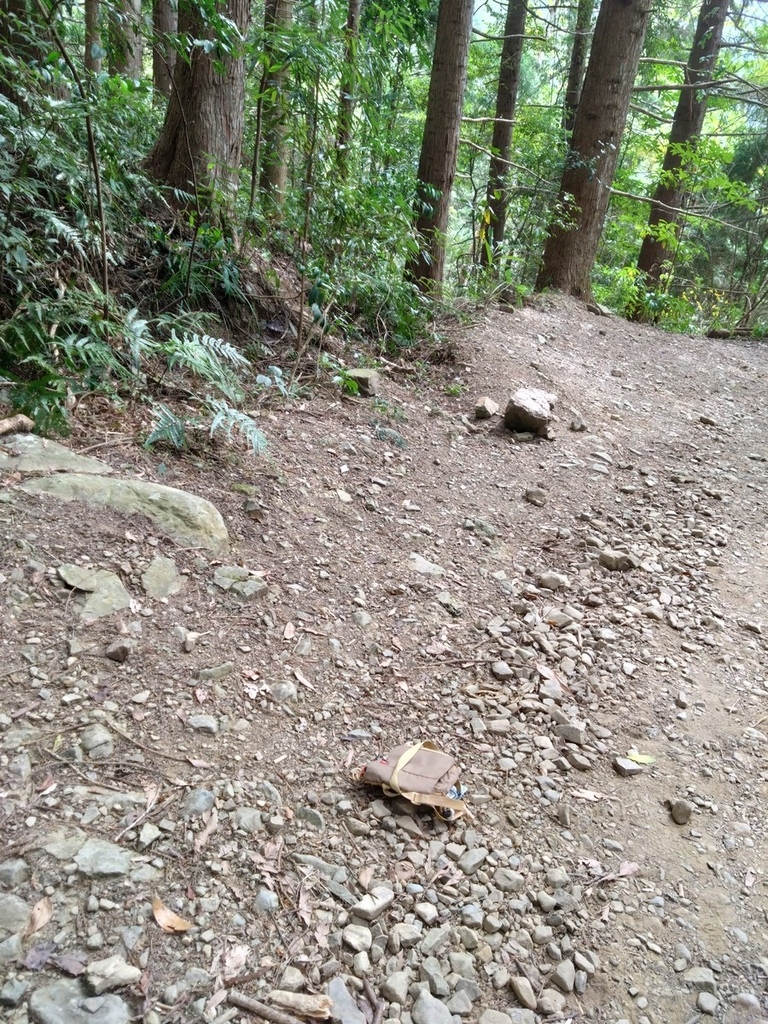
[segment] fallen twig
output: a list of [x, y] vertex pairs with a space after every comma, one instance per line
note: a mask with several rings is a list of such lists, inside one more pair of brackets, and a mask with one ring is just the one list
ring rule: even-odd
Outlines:
[[231, 989], [227, 994], [227, 1001], [234, 1006], [247, 1011], [273, 1024], [303, 1024], [300, 1020], [292, 1015], [276, 1009]]
[[382, 1024], [385, 1010], [385, 1004], [376, 995], [368, 978], [364, 976], [363, 983], [366, 996], [374, 1013], [372, 1024]]

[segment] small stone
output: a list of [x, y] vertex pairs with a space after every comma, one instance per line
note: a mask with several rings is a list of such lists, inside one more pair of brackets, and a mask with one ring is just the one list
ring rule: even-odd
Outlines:
[[302, 806], [297, 809], [296, 814], [297, 820], [303, 821], [319, 831], [325, 831], [325, 819], [321, 812], [315, 808], [307, 806]]
[[124, 875], [130, 870], [132, 859], [132, 853], [115, 844], [105, 840], [91, 838], [87, 840], [74, 857], [74, 861], [80, 873], [87, 877], [102, 878]]
[[364, 926], [351, 924], [344, 928], [342, 934], [343, 942], [356, 953], [364, 950], [368, 952], [371, 948], [373, 937], [370, 929]]
[[452, 1024], [452, 1015], [446, 1004], [432, 996], [426, 989], [421, 989], [412, 1009], [411, 1016], [414, 1024]]
[[517, 1000], [522, 1006], [532, 1010], [536, 1009], [537, 1004], [537, 1000], [530, 982], [525, 976], [516, 976], [511, 979], [510, 986]]
[[345, 370], [346, 377], [355, 382], [358, 388], [358, 392], [361, 397], [371, 397], [377, 395], [381, 380], [379, 372], [373, 368], [349, 368]]
[[183, 577], [179, 574], [176, 564], [173, 559], [162, 556], [156, 556], [141, 577], [142, 585], [150, 598], [161, 600], [179, 592], [183, 586]]
[[269, 689], [273, 699], [280, 703], [284, 703], [296, 700], [298, 696], [298, 689], [295, 683], [289, 680], [284, 680], [279, 682], [271, 684]]
[[218, 733], [219, 729], [219, 725], [217, 719], [211, 715], [200, 714], [196, 715], [192, 715], [187, 719], [187, 723], [190, 728], [196, 731], [214, 735]]
[[545, 988], [538, 997], [537, 1004], [537, 1008], [538, 1012], [544, 1015], [553, 1015], [562, 1013], [566, 1004], [566, 999], [564, 995], [555, 989]]
[[18, 978], [7, 980], [0, 990], [0, 1005], [11, 1007], [17, 1007], [24, 997], [28, 989], [28, 982]]
[[27, 903], [19, 897], [10, 893], [0, 894], [0, 935], [21, 932], [25, 930], [29, 920], [31, 911]]
[[0, 863], [0, 884], [10, 889], [14, 888], [24, 883], [29, 879], [31, 872], [29, 864], [22, 859], [16, 858]]
[[83, 748], [91, 759], [96, 760], [111, 757], [114, 751], [113, 738], [109, 730], [100, 723], [94, 723], [86, 728], [80, 735], [80, 741]]
[[161, 836], [161, 830], [153, 822], [145, 822], [140, 832], [138, 844], [141, 850], [145, 850], [155, 841]]
[[110, 644], [105, 651], [105, 656], [109, 659], [118, 663], [124, 663], [130, 655], [134, 647], [134, 642], [127, 639], [121, 639]]
[[366, 1024], [366, 1018], [357, 1005], [341, 977], [335, 977], [328, 983], [327, 992], [332, 1001], [331, 1018], [339, 1024]]
[[463, 853], [458, 861], [458, 868], [467, 875], [471, 875], [475, 873], [485, 861], [489, 854], [489, 850], [481, 847], [476, 847]]
[[227, 662], [214, 666], [200, 670], [198, 674], [199, 679], [203, 681], [218, 681], [224, 679], [234, 671], [236, 667], [233, 662]]
[[88, 983], [96, 995], [100, 995], [104, 992], [136, 983], [141, 977], [141, 969], [129, 964], [119, 955], [115, 955], [103, 960], [90, 962], [87, 966], [86, 973]]
[[569, 587], [569, 578], [563, 574], [551, 571], [547, 571], [538, 575], [536, 581], [538, 586], [544, 589], [554, 591]]
[[476, 419], [481, 420], [489, 419], [497, 414], [499, 410], [499, 406], [494, 400], [487, 396], [483, 396], [476, 401], [474, 410]]
[[543, 488], [536, 486], [531, 487], [527, 487], [524, 493], [525, 500], [536, 507], [544, 507], [547, 502], [547, 495]]
[[530, 432], [545, 437], [552, 418], [552, 409], [558, 399], [555, 395], [536, 388], [524, 388], [519, 389], [511, 396], [506, 407], [504, 417], [504, 423], [507, 428], [517, 433]]
[[699, 991], [709, 993], [713, 995], [716, 994], [717, 988], [715, 977], [713, 972], [710, 968], [700, 967], [692, 967], [683, 974], [683, 981], [687, 984]]
[[525, 887], [525, 879], [523, 875], [517, 872], [504, 868], [499, 867], [495, 872], [493, 877], [495, 885], [503, 892], [519, 892]]
[[626, 552], [616, 551], [610, 548], [605, 548], [600, 552], [599, 559], [600, 565], [612, 571], [626, 571], [639, 567], [640, 561], [635, 556]]
[[395, 1002], [402, 1006], [407, 1002], [412, 976], [410, 971], [406, 970], [403, 970], [394, 972], [381, 983], [381, 995], [390, 1002]]
[[689, 821], [695, 809], [692, 803], [683, 799], [678, 799], [673, 802], [670, 807], [670, 813], [674, 822], [679, 825], [686, 825]]
[[613, 758], [612, 765], [617, 774], [623, 777], [629, 777], [636, 776], [642, 773], [644, 766], [635, 762], [630, 759], [617, 756]]
[[263, 830], [263, 813], [257, 808], [244, 806], [238, 808], [232, 813], [231, 818], [232, 824], [234, 828], [250, 834]]
[[394, 902], [395, 894], [392, 890], [384, 886], [377, 886], [364, 895], [361, 900], [350, 908], [350, 912], [357, 917], [370, 922], [378, 919]]
[[478, 1024], [511, 1024], [511, 1019], [508, 1014], [492, 1009], [487, 1009], [479, 1016]]
[[503, 661], [497, 661], [492, 663], [491, 668], [491, 672], [494, 677], [502, 681], [510, 679], [514, 677], [514, 672], [507, 662]]
[[114, 995], [91, 997], [82, 981], [66, 979], [36, 989], [31, 995], [28, 1003], [30, 1020], [38, 1024], [129, 1024], [129, 1011], [127, 1005], [118, 997]]
[[700, 992], [697, 999], [697, 1007], [703, 1013], [709, 1015], [714, 1016], [719, 1006], [719, 1001], [716, 996], [708, 992]]
[[184, 817], [188, 819], [198, 817], [213, 808], [215, 801], [215, 797], [212, 791], [204, 789], [193, 789], [186, 794], [182, 806]]
[[304, 988], [305, 980], [302, 971], [292, 965], [288, 965], [283, 972], [280, 983], [280, 988], [287, 991], [298, 992]]
[[575, 983], [575, 968], [572, 960], [562, 960], [551, 975], [551, 980], [554, 985], [562, 991], [567, 994], [573, 991]]

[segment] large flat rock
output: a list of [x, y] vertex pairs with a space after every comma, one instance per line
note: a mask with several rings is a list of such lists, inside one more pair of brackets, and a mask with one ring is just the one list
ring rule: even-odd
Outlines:
[[23, 489], [34, 494], [47, 494], [65, 501], [78, 500], [93, 505], [109, 507], [129, 515], [141, 514], [152, 520], [159, 529], [184, 546], [205, 548], [219, 554], [227, 549], [229, 541], [228, 531], [220, 513], [211, 502], [181, 490], [145, 481], [119, 479], [76, 473], [60, 473], [55, 475], [30, 479], [23, 484]]
[[10, 435], [3, 439], [3, 447], [12, 451], [10, 455], [0, 451], [0, 471], [28, 473], [61, 472], [85, 473], [99, 475], [107, 475], [113, 472], [112, 467], [100, 460], [77, 454], [55, 441], [27, 433]]

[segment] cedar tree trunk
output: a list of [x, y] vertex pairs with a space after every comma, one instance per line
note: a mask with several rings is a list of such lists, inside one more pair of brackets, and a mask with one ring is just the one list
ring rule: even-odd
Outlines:
[[292, 22], [293, 0], [267, 0], [265, 7], [265, 69], [261, 87], [262, 101], [261, 127], [262, 131], [260, 188], [265, 200], [266, 212], [274, 217], [281, 215], [287, 187], [287, 144], [286, 140], [288, 105], [285, 87], [288, 66], [285, 54], [284, 37]]
[[179, 7], [179, 32], [186, 47], [186, 59], [177, 59], [174, 70], [173, 87], [162, 130], [148, 159], [148, 169], [152, 175], [172, 188], [196, 194], [198, 202], [209, 206], [211, 191], [220, 188], [232, 192], [236, 191], [241, 155], [244, 114], [244, 62], [242, 54], [242, 40], [247, 29], [249, 13], [249, 0], [225, 0], [220, 7], [221, 14], [233, 23], [237, 33], [230, 32], [225, 46], [216, 43], [210, 53], [195, 40], [215, 39], [214, 29], [204, 21], [194, 0], [182, 0]]
[[564, 106], [564, 117], [563, 124], [569, 141], [573, 131], [575, 116], [579, 103], [589, 47], [589, 33], [594, 5], [594, 0], [578, 0], [578, 4], [569, 67]]
[[153, 82], [155, 90], [158, 94], [170, 97], [172, 89], [172, 79], [176, 53], [169, 37], [176, 33], [178, 26], [178, 12], [173, 0], [153, 0]]
[[[689, 87], [681, 91], [673, 121], [660, 179], [654, 194], [647, 232], [642, 243], [637, 266], [646, 288], [653, 290], [659, 286], [665, 265], [671, 256], [656, 227], [663, 223], [674, 225], [680, 220], [678, 211], [684, 198], [686, 189], [680, 175], [691, 163], [691, 149], [685, 157], [680, 148], [686, 145], [694, 149], [702, 128], [707, 104], [708, 94], [706, 90], [696, 91], [695, 84], [710, 80], [716, 63], [729, 4], [729, 0], [704, 0], [699, 16], [692, 46], [684, 74], [684, 85]], [[643, 319], [643, 311], [639, 308], [631, 312], [633, 319]]]
[[487, 208], [490, 219], [490, 243], [481, 245], [480, 258], [483, 265], [489, 265], [503, 243], [508, 203], [507, 181], [509, 174], [509, 161], [514, 117], [517, 99], [527, 11], [527, 0], [509, 0], [506, 17], [497, 91], [494, 127], [491, 146], [493, 155], [490, 160], [487, 196]]
[[591, 297], [590, 277], [602, 233], [621, 141], [627, 118], [632, 88], [646, 31], [651, 0], [602, 0], [581, 96], [575, 119], [573, 135], [561, 182], [556, 218], [550, 226], [536, 286], [538, 290], [551, 287], [587, 300]]
[[141, 0], [117, 0], [110, 9], [109, 30], [109, 46], [110, 54], [109, 65], [110, 73], [136, 79], [141, 78], [143, 66], [143, 39], [141, 33]]
[[445, 237], [448, 224], [451, 194], [456, 169], [472, 22], [473, 0], [440, 0], [433, 62], [418, 172], [413, 226], [419, 237], [420, 251], [408, 261], [404, 274], [424, 292], [439, 290], [443, 280], [445, 259]]
[[348, 171], [348, 159], [355, 100], [355, 92], [358, 75], [356, 59], [362, 0], [348, 0], [347, 19], [345, 33], [344, 69], [340, 89], [336, 152], [337, 169], [342, 180], [346, 179]]
[[84, 63], [87, 70], [97, 76], [101, 71], [102, 63], [101, 51], [102, 47], [100, 24], [100, 0], [85, 0], [84, 7], [85, 35], [85, 42]]

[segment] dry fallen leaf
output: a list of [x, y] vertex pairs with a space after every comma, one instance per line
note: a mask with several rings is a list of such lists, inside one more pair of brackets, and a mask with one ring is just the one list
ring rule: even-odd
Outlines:
[[38, 931], [46, 925], [51, 918], [53, 913], [53, 906], [50, 897], [45, 896], [35, 904], [32, 910], [31, 916], [27, 926], [23, 934], [23, 939]]
[[197, 853], [203, 849], [211, 835], [216, 831], [218, 824], [218, 817], [216, 809], [212, 808], [210, 811], [203, 814], [203, 820], [205, 821], [207, 813], [208, 819], [202, 831], [197, 834], [194, 841], [194, 848]]
[[172, 911], [163, 904], [159, 897], [155, 896], [152, 901], [153, 915], [156, 921], [163, 931], [170, 933], [175, 933], [187, 931], [192, 927], [192, 922], [185, 920]]
[[606, 798], [605, 794], [595, 791], [587, 789], [577, 789], [570, 792], [574, 798], [592, 802], [596, 802]]
[[250, 947], [243, 945], [234, 945], [228, 949], [224, 957], [223, 974], [226, 979], [234, 978], [238, 974], [246, 964], [250, 954]]
[[285, 640], [291, 640], [295, 635], [295, 626], [293, 622], [288, 622], [285, 627], [283, 632], [283, 636]]

